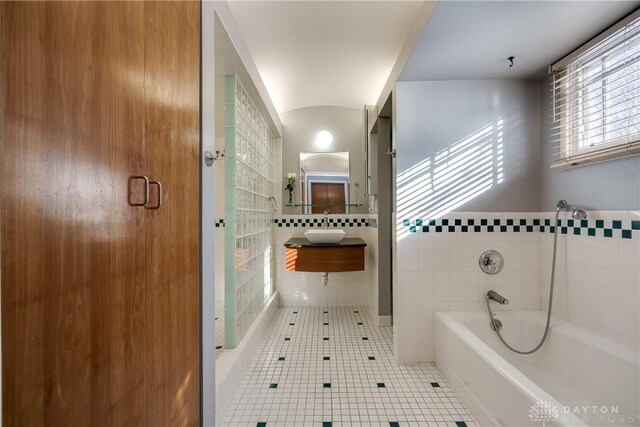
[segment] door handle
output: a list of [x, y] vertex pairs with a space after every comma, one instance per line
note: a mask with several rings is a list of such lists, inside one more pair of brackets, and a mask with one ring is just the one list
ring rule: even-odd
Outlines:
[[154, 206], [149, 205], [148, 202], [145, 206], [145, 209], [155, 210], [160, 208], [162, 205], [162, 197], [163, 195], [162, 186], [161, 182], [157, 181], [149, 181], [149, 185], [156, 185], [158, 188], [158, 195], [157, 204]]
[[[145, 176], [130, 176], [128, 184], [129, 184], [128, 193], [128, 204], [131, 206], [146, 206], [149, 202], [149, 188], [150, 184], [149, 179]], [[144, 201], [140, 203], [132, 202], [131, 197], [132, 199], [132, 191], [131, 187], [133, 182], [138, 180], [144, 180]]]

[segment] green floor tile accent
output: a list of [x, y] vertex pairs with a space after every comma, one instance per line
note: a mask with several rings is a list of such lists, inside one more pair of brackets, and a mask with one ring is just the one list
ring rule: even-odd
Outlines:
[[278, 360], [280, 361], [284, 361], [285, 359], [285, 357], [279, 357]]
[[291, 338], [288, 337], [284, 338], [284, 341], [290, 341], [290, 339]]
[[323, 383], [323, 388], [331, 388], [331, 383]]
[[368, 339], [368, 337], [362, 337], [363, 342], [364, 341], [367, 341]]
[[369, 355], [368, 360], [375, 360], [375, 357], [371, 356], [370, 357]]
[[278, 384], [276, 383], [271, 383], [269, 386], [269, 388], [274, 389], [278, 387]]
[[400, 424], [397, 422], [389, 422], [389, 427], [400, 427]]
[[440, 386], [438, 382], [431, 382], [431, 386], [435, 388], [437, 387], [439, 388]]
[[258, 422], [256, 426], [257, 427], [266, 427], [267, 425], [267, 423], [265, 422]]
[[324, 355], [323, 360], [327, 361], [330, 360], [330, 357], [328, 356], [325, 356]]
[[377, 387], [380, 388], [386, 388], [385, 383], [377, 383]]

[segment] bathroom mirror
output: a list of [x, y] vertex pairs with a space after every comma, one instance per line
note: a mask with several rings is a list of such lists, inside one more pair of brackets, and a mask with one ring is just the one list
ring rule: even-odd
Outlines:
[[349, 152], [301, 152], [299, 156], [299, 195], [302, 207], [302, 212], [306, 214], [321, 214], [326, 210], [333, 214], [342, 214], [349, 213], [349, 182]]

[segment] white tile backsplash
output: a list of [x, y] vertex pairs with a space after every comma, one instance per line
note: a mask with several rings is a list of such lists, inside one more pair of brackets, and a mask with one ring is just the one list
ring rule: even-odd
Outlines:
[[[404, 234], [397, 244], [398, 257], [394, 276], [394, 349], [397, 360], [402, 363], [427, 362], [433, 361], [433, 312], [449, 310], [486, 310], [484, 296], [489, 289], [494, 289], [509, 299], [509, 306], [496, 306], [496, 310], [523, 309], [546, 310], [551, 269], [553, 236], [548, 229], [541, 233], [537, 225], [532, 232], [487, 232], [485, 228], [478, 232], [433, 232], [420, 232]], [[634, 230], [632, 239], [621, 238], [620, 230], [613, 230], [613, 237], [604, 237], [602, 228], [596, 230], [596, 236], [588, 236], [584, 229], [581, 235], [573, 235], [573, 229], [569, 227], [568, 234], [558, 234], [558, 255], [553, 314], [633, 348], [638, 349], [640, 277], [640, 231]], [[442, 217], [448, 219], [542, 219], [553, 219], [554, 212], [541, 213], [455, 213]], [[505, 259], [504, 269], [497, 275], [488, 275], [479, 271], [478, 262], [480, 254], [489, 248], [499, 251]], [[629, 229], [631, 220], [639, 220], [636, 212], [589, 212], [590, 227], [595, 227], [595, 220], [605, 220], [605, 227], [610, 229], [612, 220], [622, 220], [622, 229]]]
[[[606, 237], [599, 233], [594, 236], [559, 235], [556, 280], [554, 298], [553, 314], [557, 316], [637, 350], [639, 346], [640, 304], [640, 235], [635, 229], [632, 238], [624, 239], [617, 235]], [[545, 310], [548, 302], [552, 255], [553, 233], [542, 233], [540, 241], [540, 261], [542, 274], [540, 278], [541, 309]], [[623, 220], [623, 228], [629, 228], [628, 220], [635, 219], [633, 212], [619, 211], [595, 212], [588, 212], [590, 220], [602, 219], [607, 220]], [[555, 213], [549, 212], [541, 215], [546, 218], [552, 218]]]
[[[494, 289], [510, 299], [511, 304], [496, 309], [538, 309], [540, 305], [540, 292], [539, 233], [487, 232], [436, 232], [432, 231], [406, 234], [398, 243], [397, 273], [394, 279], [394, 334], [397, 360], [402, 363], [430, 362], [434, 359], [433, 314], [437, 311], [460, 310], [485, 310], [484, 296], [488, 290]], [[490, 249], [499, 251], [505, 259], [504, 269], [497, 275], [488, 275], [479, 270], [478, 261], [481, 253]], [[493, 214], [489, 213], [467, 213], [442, 217], [447, 219], [516, 218], [532, 218], [530, 213]]]
[[[364, 227], [350, 226], [344, 227], [347, 237], [361, 237], [367, 244], [365, 251], [365, 271], [357, 272], [329, 273], [329, 283], [323, 287], [321, 273], [288, 272], [285, 268], [284, 242], [293, 237], [303, 237], [307, 227], [282, 227], [274, 226], [273, 231], [276, 259], [276, 287], [280, 294], [280, 306], [287, 306], [335, 307], [342, 306], [368, 306], [372, 308], [372, 312], [377, 312], [377, 229], [372, 227]], [[319, 219], [322, 215], [283, 215], [279, 219]], [[331, 219], [356, 218], [368, 218], [375, 219], [376, 215], [330, 215]]]

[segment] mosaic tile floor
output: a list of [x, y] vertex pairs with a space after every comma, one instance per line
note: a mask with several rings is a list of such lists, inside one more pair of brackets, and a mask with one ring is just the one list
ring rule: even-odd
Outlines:
[[223, 422], [223, 426], [284, 427], [312, 426], [325, 427], [358, 426], [383, 426], [390, 427], [425, 426], [476, 427], [474, 420], [442, 377], [434, 364], [398, 365], [392, 357], [392, 328], [374, 326], [367, 308], [341, 307], [321, 308], [309, 307], [301, 308], [288, 307], [279, 309], [236, 394]]

